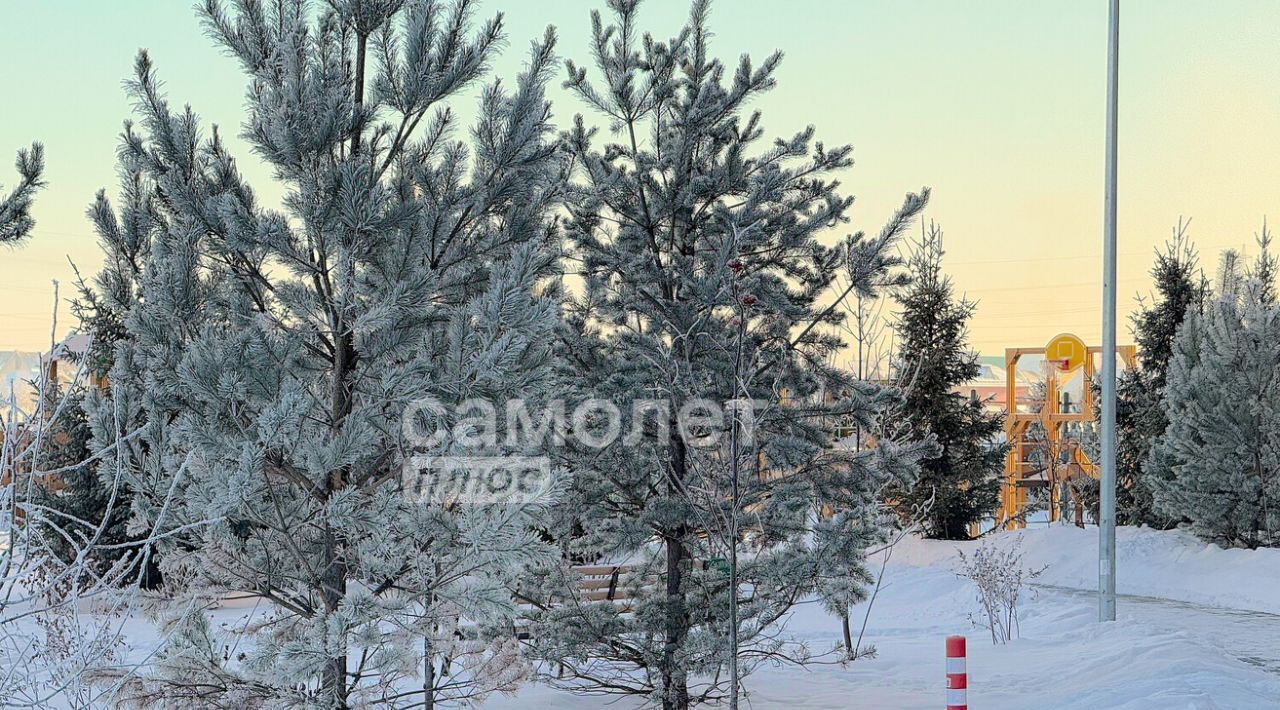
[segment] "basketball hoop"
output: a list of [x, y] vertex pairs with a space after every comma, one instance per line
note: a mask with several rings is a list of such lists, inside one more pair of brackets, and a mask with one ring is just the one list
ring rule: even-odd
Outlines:
[[1069, 334], [1062, 334], [1052, 339], [1045, 348], [1045, 358], [1061, 371], [1065, 372], [1072, 371], [1084, 365], [1085, 361], [1088, 356], [1088, 350], [1083, 341], [1076, 336]]

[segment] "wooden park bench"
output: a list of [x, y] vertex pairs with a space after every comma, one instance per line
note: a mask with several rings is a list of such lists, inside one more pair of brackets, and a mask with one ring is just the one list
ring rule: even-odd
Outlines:
[[612, 602], [629, 601], [637, 591], [635, 585], [620, 585], [625, 575], [630, 576], [635, 570], [631, 565], [591, 565], [589, 566], [576, 566], [571, 569], [582, 576], [579, 586], [581, 599], [588, 601], [608, 601]]
[[[651, 576], [641, 579], [637, 577], [640, 573], [638, 566], [628, 565], [580, 565], [571, 568], [583, 577], [579, 583], [580, 598], [584, 601], [606, 601], [626, 604], [633, 601], [638, 591], [656, 588], [658, 581], [657, 577]], [[721, 559], [712, 560], [693, 560], [692, 564], [694, 569], [722, 568], [727, 577], [727, 564]]]

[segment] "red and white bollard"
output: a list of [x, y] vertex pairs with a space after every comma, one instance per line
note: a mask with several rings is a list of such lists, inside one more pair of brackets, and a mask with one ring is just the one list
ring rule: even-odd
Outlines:
[[967, 678], [966, 655], [966, 640], [964, 636], [949, 636], [946, 640], [946, 710], [967, 710]]

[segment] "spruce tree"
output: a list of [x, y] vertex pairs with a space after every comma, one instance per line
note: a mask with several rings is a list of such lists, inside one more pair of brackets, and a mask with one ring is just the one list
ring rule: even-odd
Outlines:
[[1146, 470], [1158, 512], [1175, 520], [1185, 520], [1201, 538], [1226, 545], [1252, 547], [1280, 545], [1280, 440], [1280, 392], [1275, 385], [1280, 374], [1280, 311], [1275, 298], [1275, 261], [1269, 251], [1269, 236], [1264, 229], [1260, 242], [1263, 252], [1250, 270], [1240, 275], [1234, 253], [1225, 257], [1219, 294], [1200, 313], [1190, 312], [1179, 330], [1169, 368], [1163, 408], [1169, 426], [1155, 441]]
[[[929, 445], [884, 437], [870, 450], [835, 449], [829, 422], [843, 415], [870, 429], [880, 413], [901, 400], [896, 394], [827, 364], [842, 345], [835, 330], [854, 291], [868, 296], [895, 265], [894, 242], [926, 202], [927, 193], [911, 196], [876, 237], [856, 234], [829, 248], [818, 237], [844, 222], [852, 199], [839, 195], [833, 173], [850, 165], [850, 147], [815, 143], [812, 128], [761, 146], [760, 114], [747, 108], [752, 99], [773, 88], [780, 55], [727, 67], [711, 55], [708, 1], [693, 2], [688, 23], [666, 42], [640, 30], [636, 0], [612, 0], [613, 23], [592, 14], [592, 68], [569, 64], [567, 85], [600, 117], [608, 133], [579, 116], [565, 138], [577, 178], [569, 206], [567, 266], [584, 281], [582, 292], [570, 302], [562, 338], [565, 395], [573, 399], [602, 398], [620, 405], [623, 431], [640, 433], [600, 448], [567, 447], [561, 454], [574, 472], [574, 488], [554, 532], [572, 559], [590, 563], [627, 562], [633, 570], [622, 582], [634, 597], [626, 604], [590, 603], [575, 595], [569, 569], [526, 593], [542, 600], [529, 643], [560, 672], [551, 681], [579, 692], [641, 695], [666, 709], [739, 696], [731, 679], [765, 660], [805, 659], [778, 637], [777, 622], [822, 580], [842, 577], [855, 589], [866, 577], [851, 573], [880, 530], [876, 504], [884, 485], [909, 481]], [[755, 399], [751, 438], [709, 445], [703, 438], [725, 430], [725, 421], [692, 425], [679, 414], [697, 402], [721, 403]], [[759, 549], [733, 561], [735, 550], [749, 534]], [[837, 503], [838, 514], [822, 520], [815, 513], [821, 501]], [[554, 602], [569, 584], [569, 603]], [[846, 273], [852, 280], [839, 290], [834, 285]]]
[[43, 443], [36, 455], [36, 470], [58, 472], [47, 476], [33, 500], [46, 509], [37, 526], [41, 541], [66, 569], [83, 564], [85, 573], [115, 584], [131, 583], [139, 576], [142, 587], [153, 588], [160, 582], [155, 558], [142, 559], [138, 537], [129, 535], [127, 529], [131, 495], [118, 480], [100, 480], [98, 470], [93, 464], [92, 433], [84, 406], [85, 391], [79, 386], [66, 393], [57, 383], [50, 383], [45, 395], [48, 420]]
[[34, 227], [34, 220], [31, 216], [30, 211], [35, 193], [45, 185], [42, 179], [44, 168], [44, 154], [43, 145], [37, 142], [28, 149], [18, 150], [15, 166], [19, 176], [19, 181], [9, 193], [0, 200], [0, 244], [12, 244], [24, 240]]
[[1186, 232], [1186, 224], [1180, 223], [1171, 241], [1155, 254], [1155, 262], [1150, 271], [1155, 290], [1149, 302], [1142, 303], [1131, 318], [1131, 327], [1137, 350], [1139, 368], [1125, 370], [1119, 375], [1117, 385], [1117, 521], [1121, 524], [1167, 527], [1177, 522], [1160, 515], [1155, 509], [1151, 488], [1142, 470], [1150, 454], [1152, 443], [1168, 426], [1162, 401], [1177, 331], [1189, 313], [1199, 312], [1204, 303], [1207, 285], [1198, 265], [1198, 255]]
[[929, 506], [924, 526], [927, 536], [944, 539], [969, 539], [969, 527], [996, 509], [1005, 449], [996, 441], [1003, 422], [999, 414], [987, 412], [981, 402], [959, 391], [980, 373], [977, 357], [967, 346], [967, 322], [976, 311], [976, 303], [956, 297], [951, 279], [942, 272], [942, 230], [933, 224], [923, 235], [909, 260], [911, 282], [898, 296], [896, 368], [907, 394], [903, 414], [918, 432], [933, 434], [941, 447], [942, 455], [922, 463], [920, 476], [913, 486], [893, 491], [892, 500], [903, 514]]
[[[483, 80], [494, 49], [504, 38], [500, 16], [477, 25], [472, 1], [358, 0], [256, 2], [207, 0], [199, 9], [210, 36], [240, 64], [250, 81], [242, 135], [285, 196], [278, 210], [258, 200], [217, 129], [203, 129], [193, 109], [172, 109], [148, 54], [140, 53], [129, 87], [140, 121], [125, 127], [119, 152], [123, 194], [117, 209], [101, 196], [93, 210], [108, 258], [93, 290], [126, 330], [111, 350], [110, 389], [93, 408], [94, 435], [122, 445], [102, 466], [122, 468], [134, 495], [131, 525], [162, 540], [164, 580], [173, 602], [162, 606], [165, 640], [146, 673], [123, 676], [124, 700], [207, 706], [346, 707], [380, 702], [424, 706], [510, 689], [529, 672], [510, 628], [515, 611], [511, 591], [523, 567], [556, 554], [533, 531], [553, 492], [505, 506], [452, 505], [410, 493], [404, 465], [415, 452], [401, 416], [418, 401], [537, 399], [545, 393], [549, 342], [557, 322], [551, 251], [557, 233], [552, 211], [564, 183], [544, 92], [553, 61], [551, 32], [532, 47], [524, 72], [510, 88], [496, 80], [480, 86], [476, 123], [461, 137], [448, 101]], [[268, 622], [219, 631], [202, 613], [211, 600], [228, 593], [262, 597]]]

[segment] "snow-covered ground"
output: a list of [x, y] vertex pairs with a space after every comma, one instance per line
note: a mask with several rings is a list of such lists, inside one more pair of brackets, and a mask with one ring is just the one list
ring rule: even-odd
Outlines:
[[[906, 539], [895, 548], [869, 619], [864, 644], [874, 644], [878, 655], [848, 664], [762, 668], [746, 680], [748, 708], [808, 708], [941, 709], [944, 697], [944, 638], [952, 633], [968, 635], [969, 706], [978, 710], [1050, 710], [1061, 708], [1144, 710], [1280, 708], [1280, 550], [1222, 550], [1183, 533], [1121, 528], [1118, 532], [1119, 621], [1108, 624], [1096, 623], [1095, 583], [1097, 530], [1057, 526], [994, 537], [996, 544], [1011, 545], [1020, 538], [1028, 567], [1048, 566], [1022, 606], [1021, 639], [994, 647], [986, 630], [974, 627], [969, 615], [977, 610], [972, 585], [954, 575], [957, 551], [977, 544]], [[817, 650], [833, 649], [840, 641], [840, 624], [813, 602], [802, 604], [788, 622], [788, 633]], [[609, 699], [581, 697], [533, 683], [513, 697], [493, 696], [484, 707], [502, 710], [533, 707], [598, 708]], [[127, 622], [128, 657], [137, 661], [152, 652], [156, 636], [145, 621]], [[215, 625], [238, 626], [263, 609], [251, 600], [228, 603], [212, 612]], [[609, 705], [619, 709], [643, 707], [630, 697]], [[854, 610], [855, 632], [866, 606]]]
[[[1022, 610], [1022, 637], [1008, 645], [993, 646], [985, 629], [974, 628], [968, 615], [976, 609], [972, 586], [954, 576], [956, 550], [977, 544], [906, 540], [895, 549], [869, 620], [866, 640], [879, 649], [876, 658], [810, 668], [766, 668], [747, 678], [750, 708], [942, 708], [944, 696], [944, 638], [951, 633], [968, 635], [969, 707], [981, 710], [1123, 709], [1138, 710], [1280, 708], [1280, 616], [1260, 612], [1280, 612], [1280, 550], [1222, 550], [1182, 533], [1123, 528], [1118, 533], [1118, 587], [1122, 596], [1116, 623], [1096, 624], [1097, 530], [1058, 526], [995, 537], [998, 544], [1011, 544], [1021, 535], [1028, 566], [1050, 565], [1038, 582], [1053, 586], [1036, 588]], [[816, 604], [805, 604], [790, 621], [789, 632], [808, 640], [815, 649], [839, 643], [840, 625]], [[575, 698], [543, 686], [527, 686], [516, 698], [492, 698], [486, 708], [554, 707], [599, 708], [600, 698]], [[612, 707], [636, 707], [640, 704], [623, 701]]]

